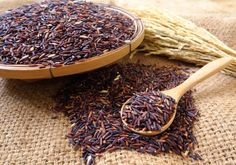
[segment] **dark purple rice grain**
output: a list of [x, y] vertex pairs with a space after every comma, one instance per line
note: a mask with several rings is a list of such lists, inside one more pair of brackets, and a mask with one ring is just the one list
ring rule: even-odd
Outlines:
[[124, 45], [126, 40], [131, 40], [134, 33], [134, 25], [132, 20], [123, 14], [116, 11], [109, 10], [102, 5], [93, 4], [88, 2], [72, 0], [50, 0], [45, 2], [26, 5], [16, 9], [11, 10], [0, 15], [0, 64], [44, 64], [39, 68], [43, 68], [48, 65], [51, 65], [55, 67], [72, 64], [77, 61], [100, 55], [104, 52], [112, 50]]
[[120, 109], [123, 103], [136, 92], [165, 90], [176, 86], [182, 82], [188, 77], [183, 70], [176, 68], [169, 68], [165, 67], [157, 68], [153, 66], [147, 66], [139, 64], [118, 64], [86, 74], [74, 77], [69, 84], [68, 84], [55, 95], [56, 105], [53, 110], [64, 112], [70, 119], [72, 126], [70, 133], [67, 136], [71, 144], [77, 149], [81, 147], [83, 151], [83, 160], [94, 163], [94, 157], [106, 151], [110, 152], [119, 149], [135, 150], [142, 153], [148, 153], [156, 155], [162, 152], [172, 152], [185, 157], [189, 155], [194, 159], [201, 159], [197, 155], [193, 154], [194, 147], [197, 143], [192, 131], [193, 124], [199, 114], [194, 105], [191, 91], [187, 92], [181, 99], [178, 105], [177, 110], [176, 117], [171, 126], [164, 133], [151, 137], [146, 137], [135, 133], [128, 130], [124, 127], [120, 117]]
[[158, 91], [150, 91], [148, 92], [143, 92], [135, 93], [128, 101], [124, 107], [122, 115], [122, 119], [127, 123], [129, 127], [136, 129], [134, 130], [151, 131], [159, 131], [162, 127], [166, 125], [172, 117], [174, 113], [176, 104], [174, 99], [170, 97], [163, 94], [162, 92]]

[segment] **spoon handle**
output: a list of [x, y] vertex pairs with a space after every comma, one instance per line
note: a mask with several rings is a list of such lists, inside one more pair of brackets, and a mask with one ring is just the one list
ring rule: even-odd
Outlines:
[[206, 79], [212, 76], [226, 67], [233, 61], [233, 58], [231, 57], [225, 57], [215, 60], [214, 61], [209, 63], [200, 69], [192, 75], [185, 81], [183, 83], [176, 87], [176, 92], [177, 90], [178, 94], [180, 97], [189, 90], [196, 85]]

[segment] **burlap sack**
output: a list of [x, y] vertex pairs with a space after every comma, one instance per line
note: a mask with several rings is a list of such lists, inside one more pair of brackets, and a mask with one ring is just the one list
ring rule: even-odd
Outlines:
[[[0, 164], [82, 164], [80, 151], [75, 152], [68, 144], [65, 135], [70, 125], [68, 120], [61, 114], [49, 111], [49, 107], [53, 101], [49, 97], [69, 79], [65, 78], [50, 79], [32, 83], [28, 83], [17, 80], [12, 80], [0, 79], [0, 160]], [[152, 156], [148, 154], [142, 154], [132, 151], [116, 151], [112, 153], [106, 153], [100, 158], [96, 159], [97, 165], [112, 164], [184, 164], [236, 164], [236, 79], [222, 74], [218, 74], [197, 86], [194, 95], [197, 107], [200, 111], [201, 115], [198, 122], [195, 123], [194, 133], [196, 136], [199, 144], [196, 150], [202, 156], [204, 160], [199, 162], [190, 160], [183, 160], [180, 156], [168, 154], [163, 154], [156, 156]], [[236, 24], [236, 13], [228, 12], [231, 8], [227, 11], [227, 17], [221, 15], [209, 9], [207, 16], [199, 10], [206, 11], [202, 1], [198, 1], [172, 0], [179, 9], [175, 8], [171, 10], [179, 14], [184, 7], [182, 14], [193, 20], [198, 24], [207, 28], [223, 40], [229, 45], [236, 48], [235, 28]], [[162, 65], [176, 65], [176, 63], [159, 57], [144, 57], [140, 55], [135, 57], [134, 62], [139, 58], [144, 63]], [[24, 1], [14, 1], [0, 0], [0, 11], [5, 9], [6, 6], [11, 7], [26, 2]], [[175, 6], [167, 2], [161, 1], [153, 2], [164, 8], [171, 8]], [[219, 1], [215, 1], [215, 6], [218, 2], [223, 10], [226, 6]], [[193, 3], [199, 4], [193, 7]], [[224, 11], [217, 8], [220, 12]], [[195, 7], [203, 7], [200, 9]]]

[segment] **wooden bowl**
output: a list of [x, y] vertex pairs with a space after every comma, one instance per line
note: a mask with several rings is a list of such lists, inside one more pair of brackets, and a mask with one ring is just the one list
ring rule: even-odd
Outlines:
[[[137, 17], [131, 14], [120, 8], [108, 5], [104, 6], [109, 10], [114, 10], [123, 14], [127, 16], [133, 20], [135, 27], [135, 31], [133, 39], [131, 41], [127, 41], [125, 45], [111, 51], [105, 53], [101, 55], [77, 61], [73, 64], [69, 65], [63, 65], [59, 67], [48, 66], [44, 68], [40, 68], [39, 66], [21, 65], [15, 64], [0, 64], [0, 77], [15, 79], [45, 79], [69, 75], [82, 73], [100, 68], [115, 62], [120, 59], [127, 55], [136, 48], [140, 45], [144, 38], [144, 27], [142, 21]], [[104, 5], [103, 3], [98, 5]]]

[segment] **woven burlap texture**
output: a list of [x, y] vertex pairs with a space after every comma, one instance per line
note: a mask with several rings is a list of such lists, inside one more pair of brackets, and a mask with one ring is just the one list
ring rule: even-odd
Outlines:
[[[14, 80], [0, 79], [0, 160], [0, 164], [82, 164], [81, 155], [81, 151], [75, 151], [69, 146], [65, 136], [70, 126], [69, 121], [62, 114], [52, 112], [48, 109], [52, 103], [51, 96], [67, 82], [68, 78], [64, 77], [51, 80], [46, 80], [30, 83]], [[147, 154], [141, 154], [134, 151], [117, 151], [110, 153], [106, 153], [101, 157], [96, 159], [97, 165], [112, 164], [135, 164], [139, 165], [146, 164], [227, 164], [236, 164], [236, 79], [222, 74], [217, 75], [202, 83], [195, 88], [194, 97], [196, 101], [195, 103], [201, 114], [199, 121], [195, 122], [194, 133], [199, 143], [195, 150], [203, 157], [203, 161], [184, 160], [179, 156], [172, 154], [162, 154], [155, 156]], [[212, 13], [208, 13], [206, 17], [202, 12], [201, 17], [192, 17], [193, 13], [187, 15], [186, 11], [182, 14], [195, 21], [199, 24], [206, 27], [229, 45], [236, 48], [235, 39], [228, 37], [235, 33], [234, 29], [229, 29], [228, 26], [232, 27], [236, 25], [232, 23], [233, 18], [236, 19], [232, 14], [227, 13], [227, 18], [217, 13], [217, 17]], [[139, 59], [144, 63], [162, 65], [176, 65], [176, 63], [159, 57], [144, 57], [140, 55], [135, 57], [134, 61]], [[218, 20], [219, 22], [229, 20], [230, 17], [231, 21], [225, 28], [223, 24], [215, 23], [214, 19]], [[3, 5], [7, 5], [5, 0], [0, 0], [0, 10], [3, 10]], [[158, 2], [161, 7], [165, 8], [165, 3]], [[25, 2], [23, 1], [18, 1], [17, 5]], [[10, 6], [15, 3], [10, 2]], [[185, 9], [190, 11], [190, 7]]]

